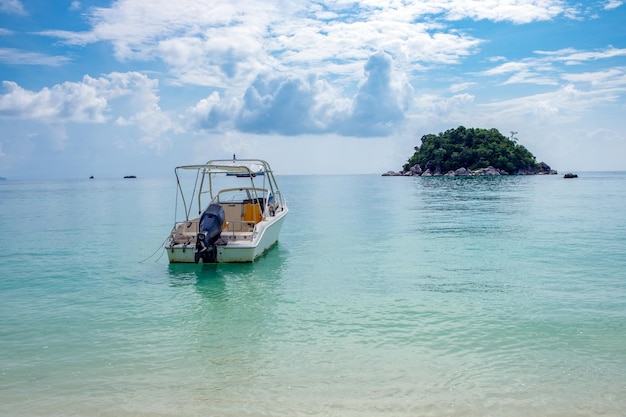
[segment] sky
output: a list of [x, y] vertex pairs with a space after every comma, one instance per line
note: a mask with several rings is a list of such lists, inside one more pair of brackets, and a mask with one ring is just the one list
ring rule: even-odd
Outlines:
[[257, 0], [84, 0], [0, 0], [0, 176], [11, 179], [60, 178], [171, 177], [175, 166], [233, 157], [267, 159], [277, 174], [366, 174], [400, 170], [419, 144], [422, 136], [460, 127], [497, 128], [505, 136], [513, 138], [558, 172], [626, 170], [626, 6], [622, 0], [575, 1], [565, 0], [319, 0], [315, 1]]

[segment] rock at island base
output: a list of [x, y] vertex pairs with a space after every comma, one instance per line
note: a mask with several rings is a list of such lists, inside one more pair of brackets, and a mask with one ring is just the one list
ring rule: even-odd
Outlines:
[[[433, 169], [432, 164], [423, 171], [420, 166], [417, 164], [407, 170], [397, 172], [389, 171], [381, 175], [384, 176], [421, 176], [423, 177], [438, 176], [471, 177], [476, 176], [488, 176], [509, 175], [509, 173], [503, 170], [500, 170], [491, 166], [484, 168], [471, 171], [463, 167], [453, 171], [450, 171], [444, 174], [437, 170]], [[557, 174], [557, 170], [552, 170], [548, 164], [541, 162], [538, 168], [527, 169], [518, 171], [513, 175], [553, 175]]]

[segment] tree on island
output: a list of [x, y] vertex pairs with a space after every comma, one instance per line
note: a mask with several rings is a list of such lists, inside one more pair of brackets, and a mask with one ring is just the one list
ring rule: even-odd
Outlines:
[[521, 174], [544, 173], [551, 170], [545, 163], [537, 163], [535, 156], [523, 146], [517, 143], [513, 131], [510, 139], [504, 136], [496, 129], [467, 128], [460, 126], [455, 129], [451, 129], [437, 135], [428, 134], [421, 137], [421, 146], [415, 146], [415, 152], [403, 167], [405, 172], [416, 166], [422, 167], [435, 173], [445, 173], [463, 168], [473, 171], [490, 167], [502, 173]]

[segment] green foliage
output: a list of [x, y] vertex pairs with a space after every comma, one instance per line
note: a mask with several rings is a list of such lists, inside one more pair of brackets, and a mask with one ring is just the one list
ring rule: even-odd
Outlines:
[[422, 145], [415, 147], [415, 152], [404, 166], [405, 170], [418, 163], [424, 170], [429, 163], [443, 173], [463, 167], [474, 170], [490, 166], [513, 174], [524, 169], [534, 168], [538, 166], [535, 156], [523, 146], [504, 136], [496, 129], [465, 128], [461, 126], [455, 129], [451, 129], [437, 135], [429, 134], [422, 136], [421, 141]]

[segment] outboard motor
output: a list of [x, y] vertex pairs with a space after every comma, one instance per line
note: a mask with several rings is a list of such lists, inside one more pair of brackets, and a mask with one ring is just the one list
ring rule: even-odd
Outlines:
[[220, 238], [225, 218], [224, 210], [219, 204], [210, 204], [202, 214], [199, 221], [199, 231], [197, 235], [196, 246], [195, 261], [197, 264], [201, 258], [204, 263], [214, 263], [217, 259], [217, 248], [216, 241]]

